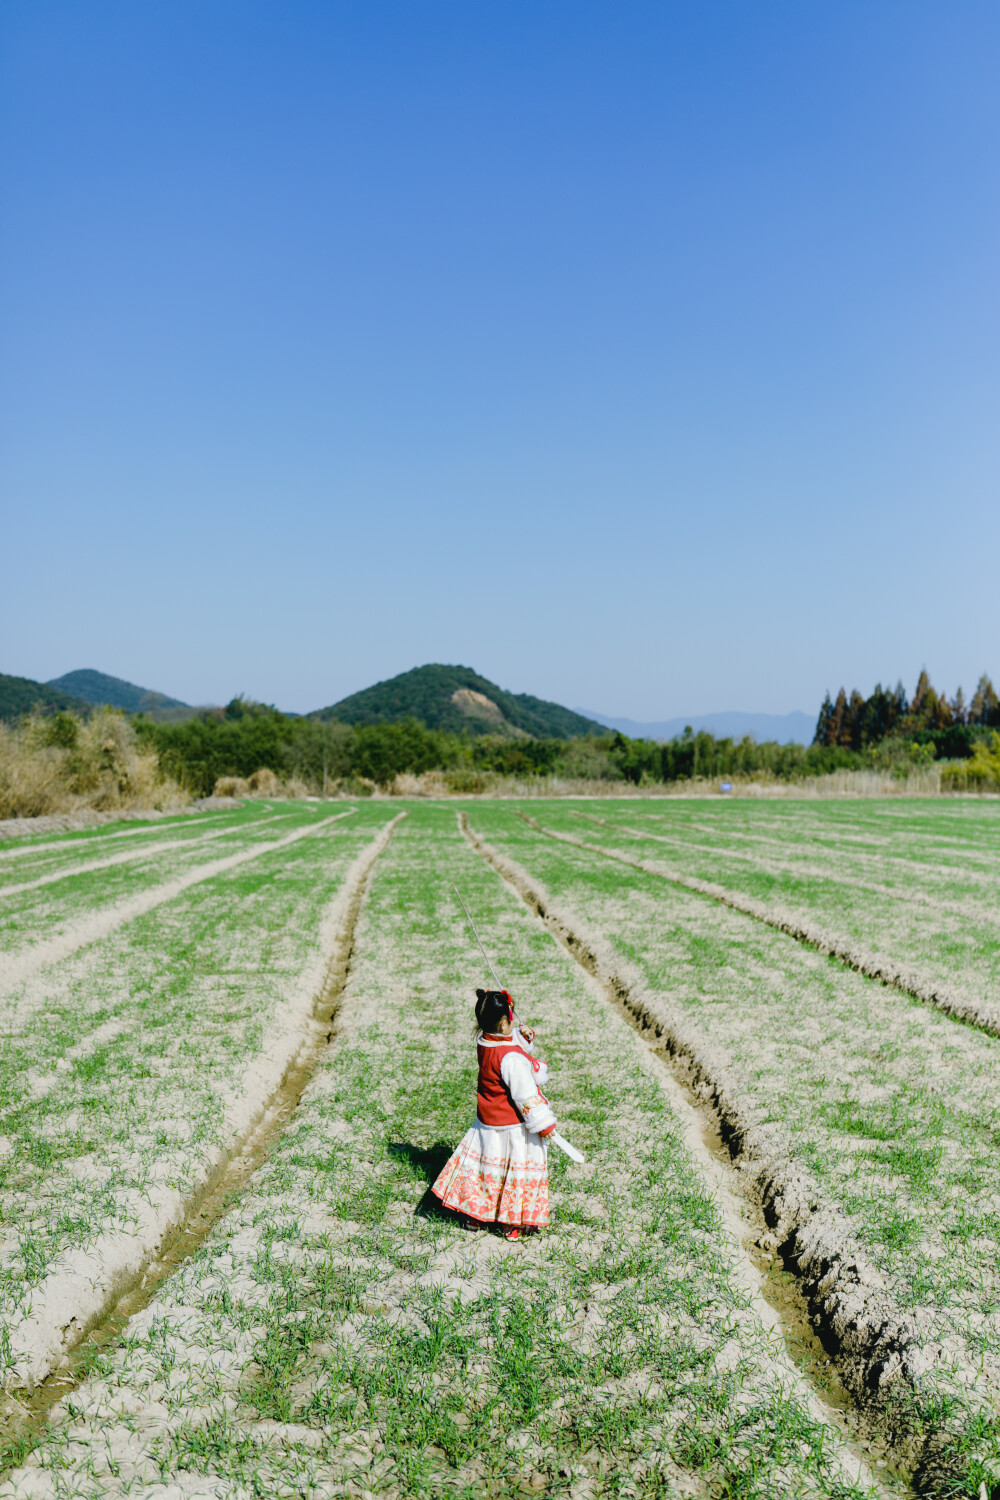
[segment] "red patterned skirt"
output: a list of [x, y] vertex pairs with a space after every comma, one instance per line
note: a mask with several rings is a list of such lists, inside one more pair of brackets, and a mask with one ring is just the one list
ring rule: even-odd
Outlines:
[[499, 1223], [504, 1225], [544, 1227], [549, 1224], [547, 1146], [542, 1139], [519, 1124], [502, 1127], [489, 1127], [476, 1122], [465, 1135], [431, 1188], [445, 1207], [485, 1223]]

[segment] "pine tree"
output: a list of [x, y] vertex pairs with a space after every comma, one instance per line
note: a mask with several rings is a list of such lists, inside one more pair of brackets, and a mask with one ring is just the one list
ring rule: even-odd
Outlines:
[[970, 724], [994, 727], [1000, 726], [1000, 701], [988, 675], [984, 673], [980, 679], [969, 709], [968, 720]]
[[945, 694], [937, 695], [932, 688], [933, 704], [928, 701], [928, 719], [929, 727], [936, 729], [947, 729], [953, 722], [952, 710]]
[[814, 745], [827, 746], [832, 742], [829, 736], [833, 711], [833, 707], [829, 692], [827, 691], [820, 709], [813, 741]]
[[895, 706], [889, 732], [901, 725], [910, 710], [905, 689], [901, 680], [898, 680], [894, 694]]
[[923, 669], [920, 674], [910, 708], [911, 727], [915, 729], [927, 727], [927, 723], [936, 706], [937, 696], [932, 687], [927, 670]]
[[845, 690], [842, 686], [836, 698], [830, 720], [828, 744], [833, 745], [841, 745], [849, 742], [849, 733], [847, 723], [847, 699]]
[[960, 685], [950, 706], [951, 708], [952, 722], [958, 725], [966, 724], [967, 714], [963, 691]]

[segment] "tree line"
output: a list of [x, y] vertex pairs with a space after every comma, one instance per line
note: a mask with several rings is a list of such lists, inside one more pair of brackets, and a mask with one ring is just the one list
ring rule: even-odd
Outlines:
[[546, 776], [613, 783], [655, 783], [764, 773], [781, 779], [819, 774], [863, 764], [861, 756], [842, 746], [757, 743], [749, 737], [739, 741], [690, 730], [668, 743], [629, 738], [619, 733], [573, 739], [509, 739], [463, 736], [428, 728], [412, 718], [401, 723], [354, 726], [290, 716], [266, 706], [235, 698], [228, 706], [180, 723], [156, 723], [140, 716], [133, 720], [141, 743], [156, 751], [163, 771], [199, 796], [209, 795], [222, 777], [248, 778], [262, 766], [321, 793], [355, 781], [388, 787], [400, 773], [443, 772], [454, 790], [477, 790], [487, 775], [529, 778]]
[[[618, 732], [569, 739], [474, 736], [429, 728], [417, 720], [359, 725], [296, 716], [241, 698], [182, 722], [156, 722], [141, 713], [130, 720], [113, 710], [100, 710], [101, 723], [119, 722], [147, 771], [150, 766], [180, 793], [209, 796], [220, 781], [246, 782], [265, 769], [276, 776], [289, 794], [346, 792], [357, 796], [376, 787], [389, 788], [400, 774], [441, 773], [448, 791], [485, 791], [498, 776], [525, 779], [552, 777], [568, 782], [645, 785], [738, 778], [790, 781], [845, 769], [892, 768], [901, 775], [935, 760], [949, 761], [943, 773], [959, 789], [1000, 781], [1000, 702], [989, 678], [984, 674], [968, 707], [960, 690], [950, 702], [935, 690], [923, 672], [911, 703], [901, 684], [891, 691], [878, 686], [867, 700], [858, 692], [824, 698], [812, 745], [724, 738], [689, 728], [669, 742], [629, 738]], [[55, 759], [71, 781], [94, 714], [63, 711], [52, 717], [34, 714], [7, 728], [0, 752], [0, 790], [25, 786], [28, 762], [35, 768], [33, 785], [52, 778]], [[73, 780], [72, 797], [83, 793]]]
[[935, 759], [971, 758], [976, 742], [986, 737], [991, 729], [1000, 728], [1000, 700], [988, 675], [982, 674], [970, 704], [966, 704], [961, 686], [951, 700], [935, 690], [926, 671], [921, 672], [912, 701], [908, 699], [901, 681], [891, 690], [878, 684], [867, 699], [855, 688], [848, 697], [843, 686], [833, 701], [828, 692], [820, 709], [813, 745], [842, 748], [857, 752], [892, 741], [906, 742], [933, 747]]

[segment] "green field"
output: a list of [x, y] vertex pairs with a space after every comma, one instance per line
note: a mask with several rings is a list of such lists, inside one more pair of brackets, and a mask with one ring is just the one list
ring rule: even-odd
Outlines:
[[[1000, 1495], [1000, 1270], [1000, 1114], [992, 1007], [1000, 1002], [1000, 804], [982, 802], [722, 802], [712, 799], [431, 803], [379, 799], [353, 804], [282, 803], [0, 846], [0, 972], [3, 1061], [0, 1107], [0, 1350], [7, 1394], [2, 1496], [203, 1495], [722, 1496]], [[583, 1168], [552, 1152], [553, 1227], [521, 1244], [469, 1233], [433, 1209], [428, 1186], [475, 1113], [472, 991], [486, 977], [451, 884], [460, 887], [552, 1070], [550, 1092], [562, 1129], [588, 1156]], [[886, 986], [858, 971], [872, 954], [900, 977]], [[975, 1025], [948, 1011], [956, 994], [975, 1008]]]

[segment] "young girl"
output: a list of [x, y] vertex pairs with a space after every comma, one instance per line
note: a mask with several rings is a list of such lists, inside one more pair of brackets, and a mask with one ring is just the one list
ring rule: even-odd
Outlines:
[[539, 1086], [547, 1081], [548, 1071], [544, 1062], [534, 1056], [534, 1032], [515, 1025], [513, 1003], [507, 991], [476, 991], [477, 1047], [479, 1062], [477, 1117], [431, 1188], [445, 1206], [459, 1213], [468, 1228], [494, 1226], [511, 1240], [549, 1224], [546, 1138], [556, 1129], [557, 1120]]

